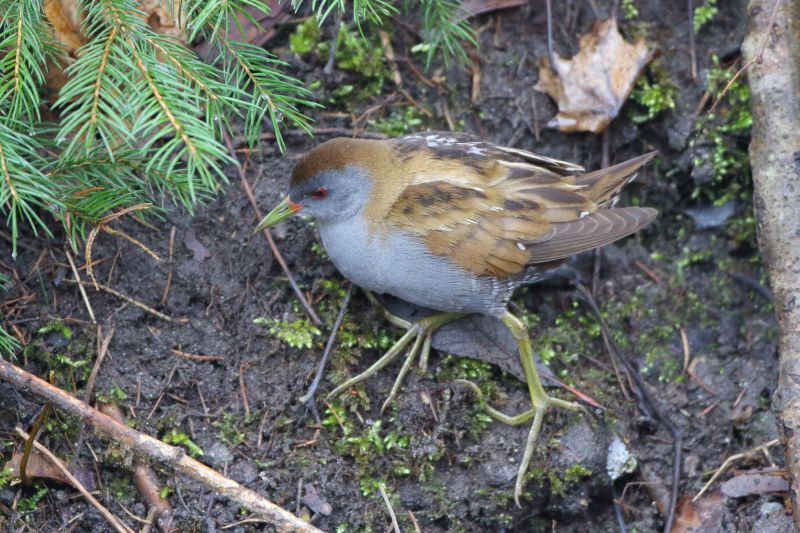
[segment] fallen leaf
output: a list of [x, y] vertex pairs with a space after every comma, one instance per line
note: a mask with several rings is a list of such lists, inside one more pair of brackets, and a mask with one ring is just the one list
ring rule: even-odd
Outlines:
[[789, 483], [785, 476], [787, 475], [784, 470], [770, 471], [757, 470], [742, 473], [731, 478], [721, 484], [720, 489], [725, 496], [736, 498], [766, 493], [779, 492], [785, 492], [789, 490]]
[[[32, 449], [25, 470], [27, 479], [46, 479], [59, 482], [67, 485], [71, 485], [70, 481], [66, 478], [60, 470], [42, 453], [35, 449]], [[89, 470], [77, 468], [71, 473], [89, 490], [93, 490], [97, 487], [93, 476]], [[22, 456], [21, 451], [13, 454], [10, 460], [6, 463], [5, 467], [10, 469], [12, 477], [19, 477], [19, 467]]]
[[[57, 62], [51, 62], [48, 66], [46, 77], [45, 88], [49, 99], [54, 100], [57, 96], [57, 91], [69, 80], [63, 70], [75, 61], [75, 53], [87, 40], [81, 32], [81, 26], [84, 20], [83, 13], [84, 8], [78, 0], [44, 0], [43, 9], [45, 16], [53, 30], [53, 36], [64, 52], [64, 60], [61, 65]], [[178, 13], [181, 8], [182, 0], [173, 0], [173, 10], [167, 9], [165, 0], [141, 0], [139, 8], [143, 13], [143, 17], [156, 33], [173, 36], [182, 42], [186, 41], [186, 30], [175, 23], [170, 11]]]
[[489, 13], [500, 10], [508, 9], [521, 6], [525, 4], [527, 0], [464, 0], [459, 9], [457, 16], [459, 20], [480, 15]]
[[547, 94], [557, 102], [559, 112], [547, 125], [565, 132], [587, 131], [601, 133], [616, 116], [633, 88], [635, 81], [655, 55], [655, 50], [647, 47], [643, 39], [632, 45], [626, 42], [620, 34], [615, 19], [596, 22], [589, 33], [581, 36], [579, 52], [570, 60], [554, 53], [554, 73], [548, 57], [540, 61], [539, 80], [534, 88]]
[[683, 496], [677, 505], [676, 518], [670, 533], [699, 533], [724, 531], [723, 523], [727, 522], [726, 517], [729, 513], [726, 503], [726, 498], [717, 490], [697, 502], [693, 503], [690, 496]]

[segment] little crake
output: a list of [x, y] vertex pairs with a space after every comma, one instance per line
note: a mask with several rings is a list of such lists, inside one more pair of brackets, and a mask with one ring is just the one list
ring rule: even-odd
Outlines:
[[507, 303], [517, 287], [541, 280], [547, 271], [573, 255], [616, 241], [642, 228], [654, 219], [657, 212], [652, 208], [614, 207], [621, 189], [635, 177], [636, 171], [656, 154], [650, 153], [596, 172], [584, 173], [581, 167], [521, 150], [498, 146], [467, 134], [430, 132], [388, 140], [337, 138], [314, 148], [295, 166], [288, 197], [259, 223], [258, 229], [266, 228], [300, 210], [317, 218], [323, 244], [340, 273], [368, 291], [390, 294], [415, 304], [443, 312], [412, 324], [393, 317], [392, 322], [407, 327], [409, 332], [371, 368], [332, 391], [334, 395], [382, 368], [414, 339], [414, 343], [389, 398], [397, 394], [403, 377], [418, 353], [426, 362], [432, 333], [440, 326], [469, 312], [499, 317], [510, 329], [518, 341], [533, 408], [512, 418], [489, 408], [489, 414], [506, 423], [519, 424], [534, 419], [516, 483], [515, 497], [521, 495], [523, 475], [530, 460], [547, 406], [552, 405], [577, 410], [579, 405], [548, 397], [538, 378], [526, 327], [506, 310]]

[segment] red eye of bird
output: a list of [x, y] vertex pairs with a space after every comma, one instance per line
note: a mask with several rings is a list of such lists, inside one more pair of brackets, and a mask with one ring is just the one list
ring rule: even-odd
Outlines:
[[325, 199], [328, 195], [328, 190], [325, 188], [320, 187], [311, 193], [311, 198], [315, 200], [321, 200]]

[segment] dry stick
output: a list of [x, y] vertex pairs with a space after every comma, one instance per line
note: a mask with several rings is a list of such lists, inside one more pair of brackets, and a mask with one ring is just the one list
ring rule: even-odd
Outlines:
[[771, 447], [776, 446], [781, 443], [779, 439], [775, 439], [754, 447], [749, 450], [728, 457], [716, 471], [697, 494], [691, 501], [696, 502], [723, 473], [737, 460], [753, 456], [757, 452], [761, 451], [767, 454], [766, 450]]
[[98, 289], [121, 299], [163, 320], [176, 323], [187, 323], [189, 322], [188, 318], [175, 318], [162, 313], [151, 307], [134, 299], [107, 286], [99, 283], [93, 284], [86, 282], [68, 279], [64, 281], [72, 283], [77, 283], [81, 285], [85, 285], [94, 286]]
[[107, 415], [89, 406], [62, 390], [52, 386], [45, 381], [0, 358], [0, 378], [20, 389], [26, 389], [32, 393], [50, 402], [55, 406], [93, 426], [99, 431], [131, 450], [147, 458], [161, 463], [208, 486], [218, 494], [258, 514], [277, 528], [288, 531], [309, 532], [321, 531], [251, 490], [226, 477], [188, 456], [182, 448], [167, 445], [159, 440], [117, 422]]
[[[114, 336], [115, 330], [113, 326], [108, 335], [102, 337], [102, 329], [98, 325], [97, 333], [99, 344], [96, 360], [89, 377], [84, 391], [83, 400], [86, 404], [90, 404], [94, 386], [98, 373], [109, 347], [111, 340]], [[85, 425], [81, 425], [78, 439], [76, 440], [75, 451], [69, 465], [70, 469], [74, 469], [80, 456], [85, 436]]]
[[[34, 440], [33, 443], [37, 450], [44, 454], [51, 462], [56, 467], [75, 489], [79, 491], [90, 504], [94, 506], [107, 521], [118, 531], [124, 533], [134, 533], [133, 530], [124, 524], [116, 517], [112, 514], [97, 500], [90, 493], [70, 472], [61, 460], [57, 457], [48, 449]], [[31, 437], [29, 434], [18, 427], [14, 429], [18, 435], [27, 440]], [[2, 366], [7, 364], [4, 360]], [[46, 382], [41, 382], [48, 386]]]
[[665, 518], [664, 532], [669, 533], [674, 522], [680, 479], [682, 459], [682, 435], [670, 420], [661, 414], [646, 391], [646, 386], [639, 372], [626, 357], [622, 356], [611, 336], [606, 323], [590, 291], [576, 279], [573, 284], [594, 312], [600, 325], [605, 345], [612, 358], [620, 360], [625, 367], [628, 375], [635, 385], [633, 391], [637, 398], [637, 405], [648, 417], [653, 418], [664, 426], [673, 437], [673, 458], [671, 491]]
[[[26, 440], [18, 469], [20, 478], [23, 483], [27, 483], [27, 464], [33, 447], [34, 441], [33, 437]], [[37, 435], [52, 408], [50, 403], [45, 403], [36, 416], [32, 425], [31, 434], [34, 438]]]
[[692, 80], [696, 82], [698, 75], [697, 68], [694, 25], [694, 11], [693, 0], [687, 0], [687, 6], [689, 29], [690, 60]]
[[[317, 326], [322, 325], [322, 322], [296, 282], [283, 257], [276, 245], [269, 229], [263, 229], [263, 234], [267, 240], [273, 254], [281, 267], [298, 299], [301, 303], [312, 320]], [[231, 138], [226, 134], [224, 139], [238, 172], [242, 185], [249, 200], [257, 216], [258, 221], [263, 218], [250, 185], [247, 179], [243, 168], [237, 157]]]
[[[156, 477], [146, 462], [137, 461], [133, 469], [134, 482], [139, 493], [145, 501], [148, 507], [148, 518], [158, 524], [160, 530], [165, 533], [169, 531], [172, 520], [172, 507], [168, 501], [161, 497], [160, 491], [161, 487]], [[100, 404], [101, 411], [120, 423], [125, 424], [126, 420], [124, 415], [118, 406], [111, 404]]]
[[750, 105], [753, 119], [752, 136], [749, 151], [754, 187], [754, 203], [758, 223], [759, 249], [768, 271], [778, 328], [779, 371], [778, 386], [772, 397], [772, 409], [775, 414], [790, 478], [789, 499], [794, 509], [793, 522], [796, 530], [800, 530], [800, 459], [800, 384], [797, 377], [800, 372], [800, 294], [800, 272], [797, 267], [800, 262], [800, 220], [797, 216], [797, 207], [800, 203], [800, 189], [797, 185], [800, 174], [797, 163], [797, 152], [800, 145], [800, 95], [797, 90], [797, 81], [800, 77], [800, 2], [791, 2], [752, 0], [750, 4], [747, 34], [742, 44], [742, 50], [747, 66], [759, 62], [759, 68], [749, 69]]
[[176, 226], [173, 225], [170, 232], [168, 251], [168, 258], [170, 265], [170, 269], [164, 289], [162, 293], [161, 302], [162, 306], [166, 306], [170, 291], [174, 265], [173, 262], [173, 257], [174, 243], [176, 231]]
[[[79, 291], [86, 306], [89, 315], [91, 319], [92, 323], [96, 324], [96, 319], [90, 302], [87, 294], [82, 284], [78, 284]], [[77, 269], [73, 259], [69, 251], [65, 251], [67, 258], [76, 280], [81, 280]]]
[[553, 32], [552, 28], [553, 24], [552, 17], [552, 0], [546, 0], [545, 5], [546, 3], [547, 37], [547, 42], [548, 58], [550, 63], [550, 67], [553, 72], [555, 72], [555, 56], [553, 48]]
[[771, 34], [771, 30], [776, 14], [783, 0], [776, 0], [771, 11], [766, 31], [764, 31], [764, 36], [755, 55], [734, 74], [723, 89], [723, 90], [717, 97], [706, 115], [709, 116], [713, 114], [716, 108], [729, 91], [733, 85], [741, 75], [748, 71], [751, 66], [756, 63], [761, 63], [763, 59], [765, 49]]
[[402, 86], [402, 77], [397, 66], [396, 57], [389, 34], [383, 30], [379, 30], [379, 36], [384, 49], [385, 57], [391, 68], [393, 81], [395, 85], [399, 88]]
[[379, 488], [381, 495], [384, 501], [390, 515], [393, 529], [397, 533], [401, 533], [400, 530], [395, 513], [386, 492], [384, 483], [380, 483]]
[[315, 376], [307, 392], [299, 399], [301, 403], [307, 403], [312, 402], [316, 391], [324, 374], [324, 370], [330, 353], [332, 349], [336, 335], [343, 320], [351, 297], [353, 284], [350, 284], [343, 299], [339, 313], [335, 321], [324, 350]]

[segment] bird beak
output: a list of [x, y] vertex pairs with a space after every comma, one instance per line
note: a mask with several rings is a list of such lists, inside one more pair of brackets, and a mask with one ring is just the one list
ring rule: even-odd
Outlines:
[[273, 226], [279, 222], [287, 218], [303, 208], [301, 204], [293, 203], [287, 195], [273, 210], [262, 219], [253, 232], [254, 233], [264, 230]]

